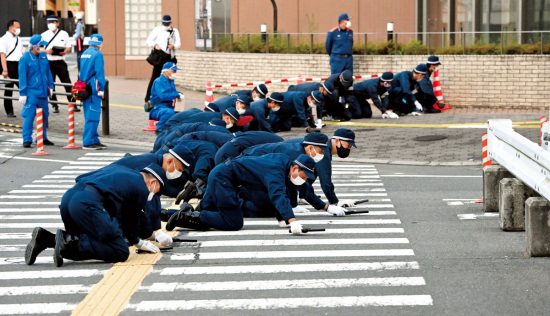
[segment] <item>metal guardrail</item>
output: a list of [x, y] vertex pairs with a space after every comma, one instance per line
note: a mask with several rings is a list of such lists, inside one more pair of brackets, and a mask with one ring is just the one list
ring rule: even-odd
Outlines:
[[489, 120], [488, 131], [488, 154], [490, 158], [496, 161], [520, 180], [533, 189], [546, 199], [550, 200], [550, 153], [538, 145], [513, 130], [511, 120], [501, 119]]

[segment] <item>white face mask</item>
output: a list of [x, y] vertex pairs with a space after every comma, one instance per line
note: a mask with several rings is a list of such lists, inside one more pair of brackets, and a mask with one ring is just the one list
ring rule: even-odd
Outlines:
[[257, 101], [261, 99], [260, 97], [256, 96], [257, 97], [253, 97], [253, 101]]
[[[148, 202], [152, 200], [155, 194], [155, 192], [154, 192], [150, 191], [148, 195], [147, 202], [148, 200]], [[156, 189], [156, 183], [154, 183], [153, 187], [153, 191]]]
[[182, 174], [182, 172], [176, 169], [175, 162], [173, 162], [174, 166], [174, 171], [170, 172], [166, 172], [166, 175], [167, 179], [171, 180], [179, 178]]
[[309, 101], [311, 102], [308, 102], [309, 107], [314, 108], [317, 106], [315, 102], [313, 101]]
[[280, 106], [276, 106], [272, 108], [272, 111], [276, 112], [280, 110]]
[[347, 21], [346, 23], [346, 27], [349, 28], [350, 28], [352, 24], [351, 21]]
[[234, 124], [232, 123], [228, 123], [230, 124], [226, 124], [226, 129], [228, 129], [232, 128]]
[[299, 186], [303, 185], [303, 184], [307, 181], [302, 178], [300, 177], [295, 178], [291, 177], [291, 181], [294, 185]]
[[50, 31], [55, 31], [57, 29], [57, 25], [54, 23], [49, 23], [47, 26]]
[[245, 114], [246, 110], [247, 109], [244, 109], [240, 108], [242, 109], [237, 109], [237, 112], [241, 115]]
[[315, 162], [316, 163], [320, 162], [324, 157], [324, 154], [318, 154], [318, 152], [315, 156], [311, 157]]
[[175, 80], [177, 78], [176, 75], [177, 74], [172, 74], [172, 76], [171, 74], [169, 78], [172, 80]]
[[20, 28], [16, 28], [15, 31], [15, 35], [18, 36], [20, 35], [21, 31], [21, 29]]

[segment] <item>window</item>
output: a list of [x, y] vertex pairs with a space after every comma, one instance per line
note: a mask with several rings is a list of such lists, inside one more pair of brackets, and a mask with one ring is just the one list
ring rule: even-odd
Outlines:
[[149, 53], [149, 48], [147, 47], [146, 40], [152, 29], [158, 25], [161, 18], [161, 0], [125, 0], [125, 46], [126, 56], [147, 56]]

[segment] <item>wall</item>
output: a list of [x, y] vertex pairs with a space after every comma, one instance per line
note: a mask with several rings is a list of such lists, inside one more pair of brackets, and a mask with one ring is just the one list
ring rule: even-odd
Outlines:
[[[484, 107], [507, 108], [538, 107], [547, 109], [550, 96], [550, 56], [512, 56], [442, 55], [440, 59], [443, 65], [439, 67], [443, 92], [446, 102], [458, 107]], [[210, 80], [214, 83], [226, 83], [260, 81], [290, 77], [294, 77], [299, 74], [306, 76], [325, 76], [329, 74], [328, 59], [326, 55], [258, 54], [182, 52], [178, 56], [178, 65], [184, 69], [177, 73], [183, 76], [177, 80], [177, 84], [186, 88], [204, 90], [206, 82]], [[355, 74], [378, 73], [389, 70], [396, 72], [406, 69], [411, 69], [419, 63], [426, 60], [426, 56], [354, 56]], [[270, 91], [287, 89], [288, 84], [273, 84], [269, 86]]]

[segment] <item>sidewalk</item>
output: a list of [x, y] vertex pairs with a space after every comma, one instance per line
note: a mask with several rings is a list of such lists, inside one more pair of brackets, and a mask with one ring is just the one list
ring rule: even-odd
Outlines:
[[[374, 111], [374, 118], [357, 120], [346, 122], [328, 122], [323, 131], [330, 136], [336, 128], [345, 126], [355, 131], [358, 148], [353, 150], [348, 160], [375, 163], [409, 164], [422, 165], [464, 165], [481, 166], [481, 134], [487, 130], [481, 125], [489, 119], [501, 118], [510, 119], [521, 124], [517, 131], [531, 140], [537, 141], [539, 133], [538, 124], [539, 116], [548, 114], [533, 110], [511, 110], [496, 112], [465, 109], [454, 109], [440, 114], [429, 114], [418, 117], [403, 117], [397, 120], [382, 120], [378, 111]], [[151, 149], [155, 138], [154, 133], [141, 131], [147, 124], [148, 116], [143, 110], [143, 99], [148, 81], [109, 77], [111, 102], [110, 109], [110, 136], [101, 136], [102, 142], [108, 145], [137, 146], [147, 150]], [[48, 130], [50, 137], [57, 145], [64, 146], [67, 141], [67, 109], [61, 108], [59, 114], [50, 114], [50, 126]], [[195, 91], [183, 91], [185, 95], [185, 108], [202, 107], [204, 100], [204, 93]], [[4, 124], [21, 124], [21, 105], [15, 101], [14, 106], [17, 119], [8, 119], [1, 110], [0, 127]], [[75, 113], [76, 142], [80, 144], [83, 122], [83, 112]], [[285, 138], [304, 135], [298, 128], [280, 135]], [[434, 136], [437, 140], [414, 140], [418, 137]], [[76, 74], [71, 74], [72, 79], [76, 78]]]

